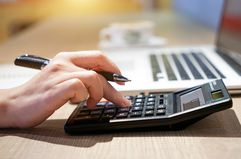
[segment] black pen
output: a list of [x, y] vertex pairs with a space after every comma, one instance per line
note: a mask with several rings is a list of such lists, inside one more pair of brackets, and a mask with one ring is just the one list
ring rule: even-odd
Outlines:
[[[47, 65], [49, 64], [50, 60], [45, 58], [33, 55], [32, 55], [25, 54], [20, 56], [15, 59], [14, 64], [20, 66], [31, 68], [38, 69], [42, 69]], [[102, 75], [102, 76], [106, 78], [106, 80], [110, 81], [119, 82], [125, 82], [132, 81], [127, 78], [119, 74], [113, 73], [102, 71], [96, 71], [97, 73]]]

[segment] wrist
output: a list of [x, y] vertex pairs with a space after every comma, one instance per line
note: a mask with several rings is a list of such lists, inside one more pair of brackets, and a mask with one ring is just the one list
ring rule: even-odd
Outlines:
[[13, 107], [12, 102], [13, 104], [12, 100], [12, 96], [11, 92], [13, 92], [13, 90], [9, 89], [3, 89], [5, 90], [0, 90], [0, 128], [5, 128], [14, 127], [14, 115], [12, 115], [10, 110], [12, 109], [9, 109]]

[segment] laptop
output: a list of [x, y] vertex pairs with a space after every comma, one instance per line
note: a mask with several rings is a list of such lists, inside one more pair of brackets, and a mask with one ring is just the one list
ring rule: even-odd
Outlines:
[[123, 75], [133, 80], [124, 86], [113, 85], [119, 90], [125, 92], [144, 92], [148, 91], [170, 92], [187, 88], [217, 79], [222, 78], [230, 93], [234, 94], [241, 93], [241, 12], [240, 8], [234, 6], [241, 6], [241, 1], [237, 0], [227, 0], [223, 6], [223, 12], [216, 37], [216, 42], [215, 46], [207, 45], [203, 46], [192, 46], [176, 48], [146, 48], [109, 51], [108, 56], [120, 67]]

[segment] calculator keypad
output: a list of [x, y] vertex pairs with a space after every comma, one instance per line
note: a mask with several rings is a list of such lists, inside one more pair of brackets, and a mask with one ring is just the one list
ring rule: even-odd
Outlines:
[[151, 94], [147, 96], [143, 95], [145, 94], [139, 94], [141, 95], [133, 96], [126, 96], [126, 98], [132, 102], [132, 106], [130, 107], [119, 107], [114, 104], [110, 102], [101, 102], [97, 104], [95, 109], [89, 109], [85, 106], [82, 108], [80, 108], [74, 118], [75, 122], [87, 123], [98, 122], [107, 121], [111, 119], [122, 119], [135, 118], [142, 117], [161, 116], [166, 115], [166, 107], [164, 104], [164, 96], [160, 94]]

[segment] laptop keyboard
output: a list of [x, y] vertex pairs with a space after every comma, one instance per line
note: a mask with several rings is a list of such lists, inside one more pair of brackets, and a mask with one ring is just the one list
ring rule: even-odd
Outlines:
[[184, 59], [186, 63], [189, 67], [190, 70], [195, 79], [203, 79], [202, 75], [200, 73], [191, 61], [188, 57], [187, 54], [182, 53], [181, 55]]
[[[171, 81], [177, 80], [204, 79], [208, 79], [225, 78], [225, 77], [212, 63], [202, 52], [198, 51], [199, 52], [192, 52], [177, 54], [174, 53], [170, 54], [151, 54], [150, 57], [150, 61], [152, 66], [153, 76], [154, 81], [157, 81], [163, 79], [163, 77], [159, 75], [164, 73], [165, 70], [166, 78]], [[160, 70], [164, 70], [163, 72]]]
[[207, 60], [209, 59], [205, 56], [203, 55], [205, 54], [199, 53], [198, 55], [203, 58], [210, 64], [213, 69], [215, 69], [215, 70], [221, 78], [225, 78], [225, 76], [212, 64], [213, 63], [209, 61], [211, 60]]
[[199, 55], [198, 57], [198, 53], [191, 53], [192, 55], [195, 59], [203, 71], [207, 77], [209, 79], [213, 79], [217, 78], [210, 70], [204, 63], [200, 57]]
[[151, 62], [151, 66], [153, 73], [153, 77], [154, 81], [157, 81], [158, 79], [158, 75], [162, 73], [162, 72], [159, 66], [156, 56], [153, 54], [151, 54], [150, 57]]
[[177, 80], [177, 78], [173, 70], [173, 68], [170, 63], [169, 60], [168, 60], [166, 55], [164, 54], [163, 53], [162, 58], [163, 62], [165, 66], [166, 71], [168, 79], [171, 80]]
[[189, 80], [190, 78], [183, 66], [180, 62], [177, 57], [177, 55], [173, 54], [172, 53], [172, 57], [177, 67], [178, 71], [179, 72], [180, 72], [181, 79], [184, 80]]

